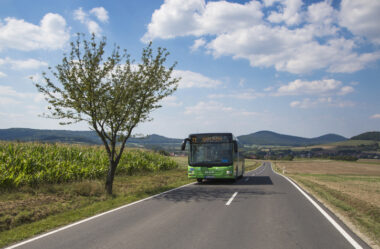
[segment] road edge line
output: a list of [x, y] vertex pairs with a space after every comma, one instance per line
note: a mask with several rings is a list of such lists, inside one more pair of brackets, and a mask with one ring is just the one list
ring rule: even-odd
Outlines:
[[363, 247], [346, 232], [326, 211], [322, 208], [303, 190], [299, 186], [286, 176], [278, 173], [272, 168], [272, 162], [271, 164], [271, 169], [274, 173], [283, 177], [288, 181], [298, 190], [305, 196], [307, 200], [309, 200], [312, 205], [316, 207], [319, 212], [331, 223], [352, 246], [356, 249], [363, 249]]
[[139, 203], [156, 197], [170, 192], [176, 190], [183, 188], [187, 186], [195, 184], [197, 182], [193, 182], [178, 187], [173, 189], [168, 190], [161, 193], [156, 194], [134, 202], [130, 203], [124, 205], [104, 212], [78, 221], [54, 230], [37, 236], [7, 247], [3, 248], [4, 249], [11, 249], [16, 248], [34, 241], [48, 236], [67, 229], [86, 222], [97, 218], [102, 216], [122, 209]]

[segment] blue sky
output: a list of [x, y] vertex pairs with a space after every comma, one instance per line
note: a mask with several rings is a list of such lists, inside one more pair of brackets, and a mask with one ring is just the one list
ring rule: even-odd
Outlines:
[[59, 63], [64, 53], [70, 51], [69, 42], [75, 38], [75, 33], [82, 32], [88, 35], [93, 32], [100, 36], [106, 36], [110, 48], [115, 43], [126, 49], [137, 60], [148, 41], [153, 41], [153, 45], [167, 48], [170, 52], [169, 63], [178, 62], [175, 75], [183, 78], [176, 93], [163, 101], [163, 107], [152, 113], [153, 121], [139, 126], [134, 133], [151, 134], [156, 133], [171, 137], [184, 137], [193, 132], [232, 132], [239, 135], [265, 130], [300, 136], [313, 137], [328, 133], [336, 133], [348, 137], [370, 130], [380, 130], [380, 24], [380, 0], [308, 1], [290, 0], [233, 1], [176, 0], [158, 1], [96, 1], [92, 0], [84, 1], [73, 0], [59, 1], [0, 0], [0, 128], [23, 127], [29, 128], [87, 130], [87, 123], [61, 127], [56, 120], [45, 119], [37, 116], [46, 111], [47, 104], [37, 91], [30, 77], [35, 81], [40, 81], [42, 72]]

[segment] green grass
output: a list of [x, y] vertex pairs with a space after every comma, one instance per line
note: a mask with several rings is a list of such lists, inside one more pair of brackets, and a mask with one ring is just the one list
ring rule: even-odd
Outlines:
[[[37, 188], [27, 187], [21, 188], [17, 190], [4, 192], [0, 193], [0, 204], [22, 201], [22, 205], [11, 208], [5, 209], [4, 205], [0, 206], [3, 216], [11, 217], [13, 212], [17, 213], [16, 217], [24, 216], [25, 218], [14, 224], [9, 229], [0, 231], [0, 247], [31, 237], [54, 228], [62, 226], [134, 201], [171, 189], [191, 182], [187, 177], [187, 170], [183, 167], [166, 171], [154, 172], [131, 176], [117, 176], [115, 179], [113, 196], [107, 196], [104, 190], [102, 181], [94, 180], [77, 183], [53, 184], [42, 185]], [[31, 214], [36, 215], [36, 210], [41, 210], [42, 214], [36, 217]], [[41, 197], [40, 201], [36, 203], [34, 201], [36, 197]], [[57, 198], [58, 204], [54, 198]]]

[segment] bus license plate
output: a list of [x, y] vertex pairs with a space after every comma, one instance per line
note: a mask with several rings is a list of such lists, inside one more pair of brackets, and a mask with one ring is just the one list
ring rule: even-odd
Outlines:
[[209, 179], [210, 178], [214, 178], [214, 176], [206, 176], [204, 177]]

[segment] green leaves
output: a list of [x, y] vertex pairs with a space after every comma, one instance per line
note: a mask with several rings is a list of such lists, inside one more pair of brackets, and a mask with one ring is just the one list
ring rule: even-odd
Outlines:
[[[78, 34], [76, 41], [71, 43], [71, 51], [69, 55], [64, 55], [61, 64], [50, 70], [51, 75], [55, 82], [43, 72], [44, 85], [36, 84], [37, 89], [44, 94], [49, 105], [50, 114], [45, 114], [46, 117], [63, 120], [59, 124], [69, 124], [84, 121], [100, 136], [108, 154], [110, 167], [114, 173], [120, 159], [126, 142], [137, 125], [142, 122], [149, 121], [149, 114], [155, 109], [159, 108], [158, 102], [175, 91], [179, 79], [171, 77], [175, 64], [168, 68], [164, 65], [169, 54], [166, 49], [159, 47], [154, 54], [151, 42], [142, 52], [141, 61], [136, 65], [124, 49], [121, 53], [119, 47], [115, 45], [113, 50], [109, 56], [105, 56], [106, 37], [99, 40], [93, 34], [90, 40], [86, 40], [84, 35]], [[113, 178], [113, 172], [106, 184], [112, 184]], [[120, 149], [116, 149], [117, 142], [121, 143]]]

